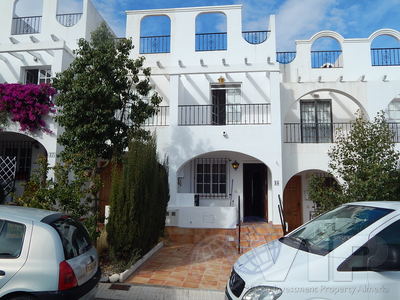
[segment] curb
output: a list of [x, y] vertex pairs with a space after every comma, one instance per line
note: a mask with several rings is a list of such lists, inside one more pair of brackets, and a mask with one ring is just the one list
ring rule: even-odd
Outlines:
[[119, 282], [123, 282], [128, 278], [141, 266], [152, 256], [160, 249], [164, 246], [164, 242], [160, 242], [154, 247], [140, 259], [128, 269], [123, 272], [119, 274]]

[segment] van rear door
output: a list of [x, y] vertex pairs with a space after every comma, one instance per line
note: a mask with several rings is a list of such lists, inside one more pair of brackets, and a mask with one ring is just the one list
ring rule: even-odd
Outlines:
[[32, 228], [32, 223], [20, 223], [4, 219], [0, 219], [0, 289], [23, 267], [27, 259], [30, 243]]

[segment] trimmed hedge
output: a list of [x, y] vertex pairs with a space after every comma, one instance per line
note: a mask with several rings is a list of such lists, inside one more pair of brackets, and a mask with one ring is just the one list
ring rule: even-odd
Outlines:
[[159, 163], [156, 151], [156, 144], [154, 138], [147, 142], [143, 142], [135, 141], [130, 143], [128, 152], [121, 168], [116, 167], [113, 171], [113, 178], [110, 201], [110, 212], [109, 221], [107, 225], [108, 241], [111, 259], [115, 260], [128, 262], [135, 254], [143, 255], [156, 245], [164, 231], [167, 205], [169, 198], [169, 191], [167, 170], [166, 166]]

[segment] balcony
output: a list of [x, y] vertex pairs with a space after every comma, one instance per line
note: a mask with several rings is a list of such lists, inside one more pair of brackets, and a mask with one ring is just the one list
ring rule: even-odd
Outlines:
[[343, 68], [342, 50], [334, 50], [332, 51], [311, 51], [311, 67], [314, 68]]
[[226, 50], [227, 48], [227, 34], [226, 32], [223, 32], [219, 33], [199, 33], [195, 35], [195, 50], [198, 51], [211, 51]]
[[232, 104], [210, 105], [180, 105], [178, 109], [179, 119], [178, 125], [182, 126], [214, 125], [252, 125], [269, 124], [271, 123], [270, 118], [271, 111], [270, 110], [270, 104], [265, 103], [261, 104]]
[[399, 66], [400, 64], [400, 48], [371, 48], [371, 54], [372, 66]]
[[288, 52], [276, 52], [276, 61], [282, 64], [287, 64], [293, 61], [296, 56], [296, 52], [294, 51], [290, 51]]
[[31, 16], [27, 17], [17, 17], [13, 18], [12, 31], [12, 35], [31, 34], [36, 34], [41, 32], [41, 28], [42, 16]]
[[169, 106], [158, 106], [157, 109], [156, 113], [151, 117], [147, 119], [143, 125], [144, 126], [168, 126], [169, 124]]
[[77, 24], [81, 18], [82, 17], [82, 13], [70, 13], [68, 14], [57, 14], [56, 17], [57, 21], [61, 24], [66, 27], [71, 27]]
[[[339, 135], [349, 133], [354, 123], [350, 122], [342, 122], [338, 123], [284, 123], [284, 143], [336, 143]], [[391, 123], [393, 122], [387, 124], [393, 133], [393, 142], [400, 143], [400, 123]]]
[[258, 44], [262, 43], [267, 40], [268, 34], [271, 31], [267, 30], [265, 31], [243, 31], [242, 33], [243, 37], [248, 43], [253, 44]]
[[158, 36], [146, 36], [140, 37], [140, 54], [162, 53], [169, 53], [170, 51], [170, 42], [171, 36], [169, 35], [162, 35]]

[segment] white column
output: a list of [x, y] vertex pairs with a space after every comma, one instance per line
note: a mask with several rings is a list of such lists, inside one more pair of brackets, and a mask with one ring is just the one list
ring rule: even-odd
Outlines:
[[271, 221], [275, 224], [280, 224], [280, 220], [278, 208], [279, 200], [279, 194], [282, 200], [283, 199], [282, 172], [282, 128], [281, 111], [280, 88], [280, 72], [270, 72], [271, 100], [271, 125], [273, 129], [274, 134], [273, 141], [275, 155], [273, 156], [277, 158], [273, 165], [270, 166], [272, 175], [272, 201], [268, 204], [270, 204], [269, 211], [269, 221]]
[[[169, 80], [170, 84], [169, 112], [169, 142], [171, 143], [172, 139], [172, 135], [178, 128], [178, 109], [179, 101], [180, 79], [180, 75], [171, 75]], [[169, 179], [170, 197], [169, 206], [173, 206], [177, 205], [176, 197], [177, 191], [177, 175], [178, 163], [172, 159], [172, 155], [169, 159]]]

